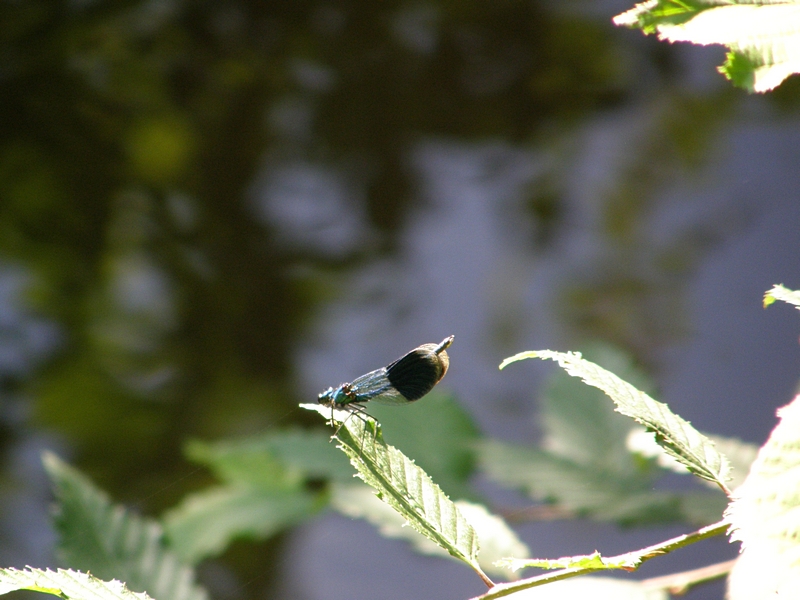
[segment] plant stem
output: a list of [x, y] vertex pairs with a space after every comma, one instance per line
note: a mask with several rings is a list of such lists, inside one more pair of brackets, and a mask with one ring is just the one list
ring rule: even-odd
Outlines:
[[[616, 567], [629, 571], [635, 571], [641, 564], [647, 560], [708, 538], [725, 533], [730, 524], [724, 520], [702, 528], [694, 532], [676, 537], [640, 550], [608, 558], [603, 560], [608, 563], [621, 563], [627, 565], [623, 567]], [[509, 583], [500, 584], [490, 589], [487, 593], [471, 600], [492, 600], [510, 595], [519, 591], [584, 574], [614, 568], [610, 567], [589, 568], [585, 567], [572, 567]]]
[[695, 569], [643, 580], [639, 583], [647, 589], [656, 590], [662, 589], [674, 595], [682, 595], [696, 585], [719, 578], [728, 574], [736, 563], [736, 559], [718, 563]]

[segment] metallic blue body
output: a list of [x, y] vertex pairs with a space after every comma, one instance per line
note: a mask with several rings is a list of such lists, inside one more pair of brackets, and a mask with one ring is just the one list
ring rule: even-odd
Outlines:
[[336, 388], [329, 388], [320, 394], [319, 403], [325, 405], [331, 405], [335, 408], [343, 408], [350, 404], [357, 404], [372, 401], [384, 404], [399, 404], [410, 402], [393, 387], [387, 376], [387, 369], [383, 367], [361, 376], [349, 383], [345, 383]]
[[441, 379], [447, 371], [450, 359], [445, 351], [452, 343], [454, 336], [450, 336], [438, 344], [424, 344], [407, 353], [386, 367], [374, 370], [336, 388], [331, 387], [319, 394], [318, 402], [333, 409], [345, 409], [358, 410], [358, 407], [369, 401], [385, 404], [408, 404], [426, 395]]

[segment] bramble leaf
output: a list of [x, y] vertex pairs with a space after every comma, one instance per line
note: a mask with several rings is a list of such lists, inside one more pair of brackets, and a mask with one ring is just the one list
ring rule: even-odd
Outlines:
[[59, 537], [58, 552], [64, 563], [108, 580], [117, 579], [124, 581], [129, 588], [146, 592], [155, 600], [208, 600], [207, 592], [195, 582], [194, 570], [180, 561], [177, 555], [164, 546], [162, 529], [154, 520], [136, 516], [121, 506], [115, 505], [83, 475], [49, 452], [42, 457], [45, 467], [54, 485], [57, 502], [54, 520]]
[[580, 378], [589, 385], [599, 388], [615, 402], [617, 411], [634, 419], [656, 434], [656, 440], [667, 452], [696, 475], [718, 485], [727, 493], [726, 481], [728, 477], [729, 466], [725, 457], [718, 452], [711, 440], [699, 432], [688, 422], [671, 412], [667, 405], [656, 401], [612, 373], [593, 363], [582, 358], [580, 353], [564, 353], [545, 350], [533, 352], [523, 352], [502, 361], [501, 369], [512, 363], [529, 358], [551, 359], [558, 362], [571, 376]]
[[[333, 420], [342, 423], [336, 434], [340, 449], [346, 453], [361, 479], [376, 490], [378, 497], [400, 513], [410, 526], [444, 549], [454, 557], [468, 563], [489, 586], [493, 584], [482, 570], [477, 560], [479, 544], [475, 531], [456, 506], [420, 467], [398, 450], [384, 443], [379, 424], [374, 420], [348, 411], [333, 410]], [[313, 404], [301, 404], [301, 407], [318, 412], [325, 417], [331, 416], [331, 408]]]
[[67, 600], [84, 600], [88, 599], [97, 600], [151, 600], [146, 593], [136, 593], [129, 590], [124, 583], [115, 580], [103, 581], [87, 573], [71, 570], [59, 569], [55, 571], [48, 569], [36, 569], [28, 567], [22, 570], [12, 568], [0, 569], [0, 594], [18, 590], [28, 590], [55, 595]]
[[617, 16], [613, 20], [616, 25], [640, 28], [646, 34], [657, 33], [660, 39], [672, 42], [685, 41], [701, 45], [718, 44], [727, 46], [729, 50], [725, 63], [717, 69], [736, 85], [750, 91], [765, 92], [777, 87], [785, 78], [800, 71], [800, 4], [795, 0], [648, 0]]

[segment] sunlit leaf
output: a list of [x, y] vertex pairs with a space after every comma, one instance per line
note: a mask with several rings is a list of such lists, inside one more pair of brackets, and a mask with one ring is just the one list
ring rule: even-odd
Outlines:
[[787, 77], [800, 71], [800, 3], [790, 0], [649, 0], [614, 18], [614, 24], [640, 28], [646, 33], [658, 33], [660, 38], [671, 42], [684, 41], [702, 45], [717, 44], [728, 46], [729, 51], [725, 64], [718, 69], [736, 85], [757, 92], [765, 92], [777, 86]]
[[[347, 485], [339, 484], [333, 487], [331, 497], [331, 506], [343, 514], [352, 518], [363, 518], [376, 527], [384, 537], [407, 540], [416, 551], [424, 554], [452, 558], [448, 552], [412, 528], [407, 526], [407, 521], [389, 505], [381, 501], [370, 487], [358, 482]], [[481, 505], [463, 501], [454, 502], [468, 522], [474, 527], [480, 541], [481, 552], [478, 556], [478, 562], [485, 572], [507, 578], [509, 574], [507, 569], [495, 566], [495, 562], [503, 557], [514, 556], [527, 556], [529, 552], [528, 548], [508, 526], [502, 518], [491, 514]]]
[[800, 291], [790, 290], [782, 285], [777, 285], [765, 293], [763, 304], [765, 308], [772, 304], [777, 300], [780, 300], [795, 305], [796, 308], [800, 309]]
[[667, 405], [656, 401], [610, 372], [589, 361], [583, 359], [579, 353], [562, 353], [550, 351], [520, 353], [503, 361], [501, 369], [512, 363], [529, 358], [551, 359], [558, 362], [571, 376], [580, 378], [586, 383], [602, 390], [615, 402], [617, 411], [636, 420], [655, 433], [658, 443], [670, 454], [695, 474], [716, 484], [727, 491], [725, 483], [728, 476], [729, 466], [725, 457], [718, 452], [712, 441], [692, 427], [690, 423], [670, 411]]
[[500, 566], [516, 571], [527, 568], [558, 569], [577, 567], [584, 569], [605, 569], [610, 567], [597, 551], [590, 555], [582, 555], [566, 557], [562, 557], [557, 559], [537, 559], [533, 558], [523, 559], [503, 559], [498, 562]]
[[[377, 491], [378, 497], [400, 513], [410, 526], [444, 549], [454, 557], [468, 563], [487, 583], [491, 583], [478, 564], [478, 538], [474, 530], [455, 505], [421, 468], [395, 448], [386, 444], [383, 440], [379, 425], [372, 419], [346, 411], [334, 411], [334, 420], [344, 424], [338, 430], [337, 437], [339, 446], [347, 455], [361, 478]], [[325, 417], [331, 416], [331, 409], [319, 405], [301, 404], [303, 408], [318, 412]]]
[[23, 570], [19, 570], [14, 568], [0, 569], [0, 595], [17, 590], [29, 590], [54, 595], [67, 600], [147, 600], [151, 598], [145, 593], [134, 593], [127, 588], [124, 583], [115, 580], [103, 581], [87, 573], [71, 570], [58, 569], [57, 571], [37, 569], [28, 567]]
[[433, 392], [422, 401], [405, 406], [371, 406], [369, 411], [383, 426], [383, 430], [392, 444], [403, 449], [449, 496], [460, 499], [472, 497], [468, 484], [475, 467], [474, 443], [479, 437], [479, 432], [469, 415], [451, 395]]
[[516, 556], [526, 556], [530, 553], [528, 548], [502, 518], [489, 512], [484, 505], [461, 500], [455, 502], [460, 511], [475, 530], [479, 538], [481, 551], [478, 557], [479, 564], [485, 571], [508, 578], [508, 571], [499, 567], [495, 563], [503, 557]]
[[[792, 597], [800, 587], [800, 395], [792, 403], [778, 410], [780, 421], [759, 453], [745, 481], [734, 493], [734, 498], [726, 514], [731, 526], [731, 539], [742, 541], [743, 550], [740, 562], [730, 579], [730, 595], [733, 600], [748, 598], [759, 600], [763, 598]], [[754, 589], [751, 577], [759, 579], [759, 589]]]
[[452, 557], [447, 551], [416, 530], [408, 526], [405, 518], [391, 506], [378, 498], [372, 488], [360, 482], [346, 484], [337, 484], [332, 487], [331, 494], [331, 507], [348, 517], [364, 519], [377, 528], [382, 536], [409, 541], [416, 551], [428, 555]]

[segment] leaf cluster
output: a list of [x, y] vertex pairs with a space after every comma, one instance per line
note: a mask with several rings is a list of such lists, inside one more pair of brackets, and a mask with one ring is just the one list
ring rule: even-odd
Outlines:
[[657, 33], [659, 38], [671, 42], [690, 42], [701, 45], [718, 44], [725, 45], [729, 49], [724, 64], [717, 69], [736, 85], [752, 92], [765, 92], [773, 89], [789, 76], [800, 72], [800, 20], [797, 1], [788, 0], [647, 0], [614, 18], [614, 24], [638, 28], [647, 34]]
[[[670, 589], [683, 589], [728, 572], [730, 567], [711, 566], [699, 573], [657, 584], [592, 578], [561, 581], [609, 569], [635, 570], [644, 562], [692, 543], [729, 532], [732, 540], [742, 540], [744, 551], [730, 577], [731, 599], [768, 597], [798, 589], [797, 566], [800, 562], [800, 524], [797, 519], [800, 464], [800, 397], [779, 411], [781, 421], [760, 451], [738, 441], [705, 435], [639, 388], [651, 387], [621, 354], [596, 346], [588, 351], [597, 362], [588, 361], [580, 353], [524, 352], [504, 361], [501, 368], [528, 358], [555, 360], [565, 371], [551, 381], [542, 403], [543, 437], [540, 445], [523, 447], [483, 438], [452, 398], [439, 394], [407, 410], [420, 410], [396, 436], [402, 442], [417, 441], [420, 465], [383, 439], [382, 425], [372, 416], [315, 405], [302, 405], [337, 424], [333, 445], [326, 430], [285, 430], [241, 440], [214, 443], [190, 442], [186, 454], [211, 470], [220, 483], [192, 494], [157, 521], [115, 505], [83, 475], [50, 453], [43, 458], [55, 487], [57, 504], [54, 516], [61, 562], [78, 571], [0, 570], [0, 593], [16, 589], [30, 589], [72, 598], [138, 598], [206, 600], [209, 594], [195, 581], [195, 563], [219, 554], [236, 538], [264, 539], [315, 515], [325, 506], [374, 523], [384, 535], [408, 540], [415, 549], [430, 554], [445, 554], [470, 566], [489, 587], [484, 600], [512, 595], [529, 588], [549, 584], [546, 594], [575, 594], [607, 587], [618, 598], [666, 598]], [[478, 470], [502, 485], [518, 488], [536, 502], [531, 508], [552, 508], [560, 518], [582, 517], [630, 525], [666, 521], [704, 524], [699, 530], [612, 558], [594, 554], [549, 559], [526, 558], [528, 550], [502, 518], [481, 504], [466, 500], [469, 478]], [[658, 477], [669, 471], [693, 474], [711, 488], [690, 493], [653, 489]], [[497, 585], [487, 574], [512, 573], [531, 567], [553, 572]], [[778, 286], [765, 295], [765, 306], [779, 299], [800, 306], [800, 295]], [[461, 499], [453, 501], [435, 481], [440, 476]], [[453, 443], [436, 443], [436, 431]], [[598, 365], [612, 365], [619, 375]], [[353, 469], [363, 483], [353, 482]], [[753, 593], [753, 579], [762, 586]]]

